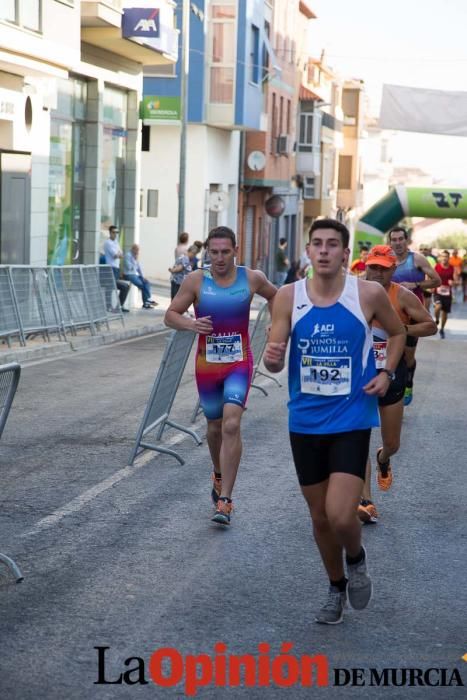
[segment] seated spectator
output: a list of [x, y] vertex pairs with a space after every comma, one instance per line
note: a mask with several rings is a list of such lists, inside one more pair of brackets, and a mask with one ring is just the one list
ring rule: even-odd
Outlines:
[[[114, 276], [119, 295], [119, 300], [121, 308], [124, 313], [129, 311], [123, 307], [129, 291], [130, 285], [127, 281], [120, 279], [120, 262], [123, 256], [118, 240], [119, 229], [112, 224], [109, 228], [109, 237], [104, 244], [104, 254], [102, 258], [100, 255], [100, 264], [105, 264], [110, 265]], [[106, 301], [108, 309], [112, 311], [111, 294], [106, 293], [107, 298]]]
[[123, 263], [124, 279], [127, 280], [133, 284], [141, 291], [143, 304], [143, 308], [150, 309], [159, 304], [151, 299], [151, 287], [149, 281], [144, 277], [138, 258], [140, 248], [138, 244], [133, 244], [130, 250], [125, 254]]

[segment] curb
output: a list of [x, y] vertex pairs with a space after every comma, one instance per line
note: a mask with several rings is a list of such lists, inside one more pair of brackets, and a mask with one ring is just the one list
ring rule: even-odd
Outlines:
[[155, 334], [165, 333], [171, 331], [162, 323], [148, 324], [132, 328], [126, 328], [116, 331], [112, 331], [82, 338], [72, 337], [68, 340], [42, 344], [31, 347], [19, 347], [14, 349], [10, 348], [4, 352], [0, 352], [0, 364], [15, 362], [24, 364], [41, 360], [58, 358], [71, 353], [87, 351], [91, 349], [113, 344], [130, 339]]

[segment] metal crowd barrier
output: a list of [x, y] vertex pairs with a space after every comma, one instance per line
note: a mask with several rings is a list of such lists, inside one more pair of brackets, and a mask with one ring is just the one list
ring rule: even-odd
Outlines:
[[271, 321], [268, 303], [264, 303], [259, 312], [252, 332], [250, 338], [250, 345], [254, 360], [252, 382], [251, 386], [260, 391], [267, 397], [269, 393], [261, 386], [254, 383], [255, 378], [259, 375], [272, 380], [280, 387], [283, 385], [274, 377], [260, 370], [259, 366], [261, 362], [267, 342], [267, 328]]
[[189, 434], [199, 446], [202, 442], [196, 432], [169, 419], [170, 412], [195, 338], [195, 333], [191, 331], [175, 331], [169, 336], [162, 360], [138, 431], [134, 448], [131, 454], [129, 464], [132, 465], [137, 455], [147, 449], [170, 455], [176, 458], [181, 465], [185, 463], [181, 456], [175, 451], [162, 446], [147, 442], [146, 438], [151, 431], [156, 430], [156, 442], [161, 439], [164, 429], [168, 426]]
[[[0, 438], [2, 436], [19, 381], [21, 369], [20, 365], [16, 363], [10, 363], [0, 367]], [[0, 562], [7, 566], [12, 572], [17, 582], [23, 581], [23, 576], [20, 570], [14, 561], [6, 555], [0, 553]]]
[[0, 265], [0, 338], [5, 338], [10, 347], [12, 338], [17, 336], [21, 345], [25, 345], [27, 338], [37, 334], [42, 335], [48, 342], [51, 333], [56, 333], [59, 339], [66, 339], [67, 332], [75, 336], [78, 329], [87, 328], [93, 336], [102, 323], [109, 329], [109, 321], [118, 320], [124, 325], [123, 315], [120, 307], [117, 286], [111, 267], [107, 265], [86, 265], [40, 267], [21, 265]]
[[11, 277], [9, 269], [5, 267], [0, 267], [0, 337], [5, 337], [9, 347], [11, 347], [11, 337], [18, 336], [20, 344], [24, 346], [25, 342], [24, 334], [21, 325], [18, 308], [13, 289]]
[[[253, 356], [253, 370], [251, 387], [260, 390], [266, 397], [269, 393], [261, 386], [254, 383], [256, 376], [260, 375], [272, 380], [280, 387], [283, 385], [274, 377], [260, 370], [259, 368], [266, 345], [267, 341], [267, 336], [266, 329], [270, 322], [270, 316], [268, 304], [266, 301], [262, 306], [259, 312], [250, 335], [250, 346]], [[191, 414], [191, 422], [194, 423], [201, 410], [199, 398]]]

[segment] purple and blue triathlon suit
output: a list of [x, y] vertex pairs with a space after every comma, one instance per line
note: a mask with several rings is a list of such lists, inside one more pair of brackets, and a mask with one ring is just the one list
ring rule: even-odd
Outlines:
[[196, 318], [210, 316], [214, 330], [208, 335], [199, 335], [195, 372], [201, 406], [207, 419], [213, 420], [222, 418], [224, 404], [229, 403], [244, 407], [246, 402], [252, 378], [253, 358], [249, 341], [249, 325], [251, 292], [245, 267], [236, 266], [236, 279], [229, 287], [223, 287], [216, 283], [209, 269], [203, 270], [203, 278], [199, 295], [199, 301], [195, 309]]

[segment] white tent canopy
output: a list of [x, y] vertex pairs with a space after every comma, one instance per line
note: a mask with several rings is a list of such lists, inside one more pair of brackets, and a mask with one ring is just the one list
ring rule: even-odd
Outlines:
[[455, 136], [467, 136], [467, 92], [458, 92], [415, 88], [384, 84], [383, 89], [379, 125], [381, 129], [408, 131]]

